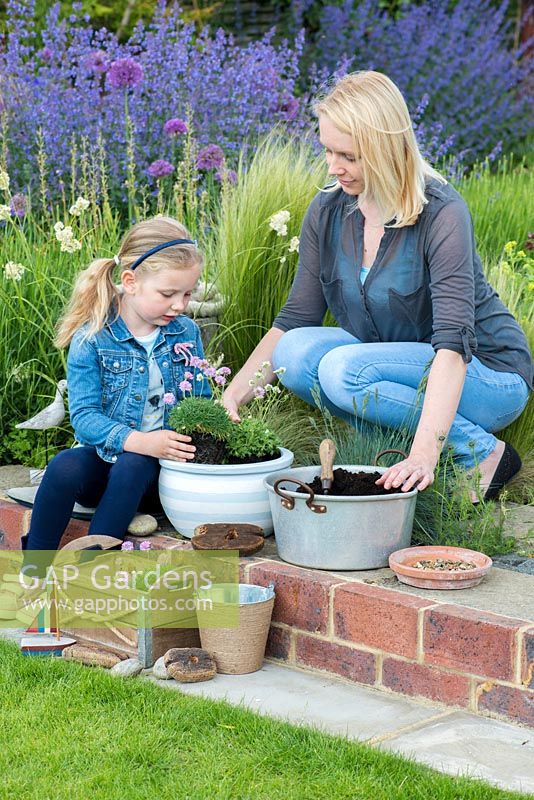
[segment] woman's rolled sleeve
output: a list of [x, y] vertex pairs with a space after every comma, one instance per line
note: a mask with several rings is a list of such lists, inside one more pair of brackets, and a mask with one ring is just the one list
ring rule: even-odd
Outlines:
[[470, 362], [477, 348], [477, 342], [475, 334], [475, 296], [474, 263], [475, 249], [472, 224], [468, 210], [462, 199], [458, 198], [444, 206], [436, 214], [428, 230], [425, 247], [430, 276], [430, 289], [432, 304], [433, 326], [431, 341], [434, 350], [447, 349], [460, 353], [466, 363]]

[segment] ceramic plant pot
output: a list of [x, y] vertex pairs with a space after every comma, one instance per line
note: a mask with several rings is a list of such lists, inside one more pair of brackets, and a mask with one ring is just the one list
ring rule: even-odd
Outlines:
[[251, 523], [263, 527], [265, 537], [273, 533], [273, 525], [267, 491], [262, 482], [267, 475], [291, 467], [294, 456], [291, 451], [281, 447], [279, 457], [268, 461], [234, 465], [200, 464], [189, 462], [184, 463], [160, 459], [159, 493], [163, 508], [171, 523], [179, 533], [188, 538], [192, 537], [196, 526], [211, 523]]
[[[402, 549], [391, 554], [389, 558], [389, 566], [396, 574], [399, 581], [412, 586], [420, 588], [447, 590], [470, 588], [479, 584], [492, 567], [492, 561], [490, 557], [482, 553], [459, 547], [435, 546], [420, 546]], [[423, 560], [434, 561], [438, 559], [449, 561], [467, 562], [473, 564], [474, 568], [464, 570], [460, 569], [448, 570], [418, 568], [413, 565]]]

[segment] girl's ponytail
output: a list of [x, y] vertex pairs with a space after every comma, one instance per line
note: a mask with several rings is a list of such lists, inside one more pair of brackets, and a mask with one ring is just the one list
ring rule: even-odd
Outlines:
[[[68, 346], [76, 330], [87, 323], [86, 338], [103, 328], [111, 307], [118, 298], [119, 292], [112, 279], [113, 272], [117, 262], [113, 259], [98, 259], [92, 262], [89, 267], [80, 273], [75, 281], [70, 300], [57, 325], [55, 343], [57, 347], [62, 348]], [[118, 315], [118, 303], [115, 303]]]

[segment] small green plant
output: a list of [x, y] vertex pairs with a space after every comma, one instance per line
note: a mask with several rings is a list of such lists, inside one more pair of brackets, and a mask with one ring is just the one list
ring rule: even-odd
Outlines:
[[[249, 408], [249, 414], [238, 425], [231, 421], [221, 401], [223, 389], [231, 372], [229, 368], [220, 365], [223, 355], [215, 364], [192, 355], [187, 362], [188, 369], [178, 387], [183, 398], [172, 410], [169, 416], [169, 422], [172, 428], [180, 433], [209, 435], [218, 441], [225, 443], [226, 452], [230, 457], [242, 459], [260, 458], [277, 453], [282, 443], [280, 437], [267, 421], [274, 401], [282, 393], [279, 387], [265, 383], [265, 371], [271, 364], [266, 361], [249, 382], [253, 390], [253, 400]], [[176, 397], [170, 393], [163, 399], [170, 404], [177, 403]], [[218, 457], [224, 460], [224, 454], [216, 451]], [[284, 370], [280, 369], [275, 373], [279, 374]], [[197, 390], [202, 396], [196, 395]]]
[[249, 416], [242, 419], [241, 423], [232, 427], [231, 435], [227, 442], [227, 450], [229, 454], [237, 458], [262, 457], [270, 455], [277, 455], [282, 442], [279, 436], [273, 431], [260, 419]]
[[207, 397], [197, 397], [191, 396], [185, 398], [176, 406], [172, 410], [169, 417], [169, 423], [176, 432], [189, 434], [198, 433], [210, 434], [216, 439], [225, 441], [233, 431], [233, 425], [224, 407]]

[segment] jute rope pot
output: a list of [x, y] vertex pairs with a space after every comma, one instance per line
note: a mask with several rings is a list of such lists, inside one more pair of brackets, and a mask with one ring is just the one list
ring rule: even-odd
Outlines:
[[[273, 586], [265, 587], [243, 584], [236, 585], [220, 584], [198, 592], [200, 598], [210, 600], [212, 604], [211, 609], [197, 609], [197, 615], [202, 648], [211, 653], [217, 663], [217, 672], [225, 674], [242, 674], [254, 672], [260, 669], [263, 662], [275, 597]], [[228, 622], [231, 611], [235, 611], [238, 604], [239, 621], [237, 627], [222, 627], [221, 623]]]

